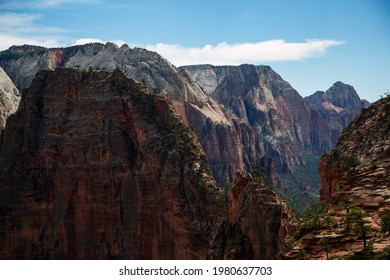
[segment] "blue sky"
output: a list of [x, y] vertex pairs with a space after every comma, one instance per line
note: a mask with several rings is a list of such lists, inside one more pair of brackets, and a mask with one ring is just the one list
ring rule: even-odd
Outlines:
[[390, 0], [328, 0], [324, 1], [302, 0], [241, 0], [237, 1], [221, 0], [141, 0], [136, 1], [112, 0], [53, 0], [19, 1], [0, 0], [0, 50], [6, 49], [12, 45], [19, 45], [24, 43], [42, 45], [49, 47], [70, 45], [93, 41], [112, 41], [120, 45], [124, 43], [157, 51], [175, 65], [207, 63], [219, 65], [248, 63], [269, 65], [304, 96], [311, 94], [318, 90], [325, 90], [338, 80], [353, 85], [361, 97], [373, 101], [390, 88]]

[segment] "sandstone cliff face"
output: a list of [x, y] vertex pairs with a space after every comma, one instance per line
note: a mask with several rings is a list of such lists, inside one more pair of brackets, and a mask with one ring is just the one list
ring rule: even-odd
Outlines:
[[223, 211], [220, 205], [221, 195], [207, 170], [206, 158], [196, 137], [174, 112], [164, 96], [148, 94], [142, 84], [130, 79], [118, 69], [111, 73], [103, 71], [83, 71], [62, 68], [54, 71], [48, 70], [39, 73], [29, 89], [24, 91], [19, 111], [9, 119], [0, 144], [0, 250], [1, 258], [87, 259], [193, 259], [206, 257], [211, 233], [218, 217]]
[[[243, 156], [247, 155], [251, 163], [258, 161], [263, 165], [267, 176], [271, 176], [273, 185], [279, 189], [277, 190], [290, 200], [298, 211], [302, 211], [306, 202], [318, 198], [319, 180], [317, 173], [317, 160], [322, 154], [333, 146], [329, 127], [325, 120], [315, 111], [309, 107], [301, 96], [293, 88], [268, 66], [243, 65], [239, 66], [223, 66], [200, 65], [181, 67], [193, 76], [196, 81], [205, 92], [220, 102], [234, 114], [245, 126], [250, 127], [254, 140], [255, 145], [243, 145]], [[251, 170], [251, 165], [248, 164], [246, 170]]]
[[341, 82], [337, 82], [325, 92], [321, 91], [318, 91], [311, 96], [305, 97], [305, 101], [324, 118], [330, 127], [332, 132], [332, 142], [335, 144], [342, 131], [362, 109], [370, 106], [369, 102], [360, 99], [354, 88], [351, 86]]
[[331, 202], [338, 197], [345, 194], [355, 204], [369, 211], [371, 209], [377, 211], [382, 208], [385, 209], [389, 207], [390, 200], [385, 197], [390, 197], [390, 188], [388, 180], [390, 179], [390, 104], [390, 98], [383, 98], [367, 109], [363, 109], [362, 113], [344, 130], [337, 143], [336, 147], [321, 158], [319, 165], [319, 171], [322, 179], [321, 186], [321, 199]]
[[214, 258], [235, 259], [249, 258], [258, 259], [279, 259], [281, 254], [285, 248], [287, 238], [291, 233], [293, 229], [291, 224], [292, 216], [285, 202], [277, 196], [275, 192], [270, 188], [254, 180], [251, 175], [243, 171], [236, 171], [235, 178], [232, 187], [228, 194], [229, 211], [227, 221], [222, 222], [213, 243], [212, 250]]
[[7, 118], [12, 114], [15, 113], [19, 105], [20, 96], [18, 91], [10, 79], [0, 66], [0, 135], [5, 126]]
[[[258, 136], [275, 150], [282, 154], [282, 157], [287, 164], [293, 164], [297, 162], [299, 153], [321, 154], [331, 147], [331, 142], [327, 134], [327, 125], [318, 114], [309, 108], [303, 99], [293, 88], [268, 66], [243, 65], [239, 66], [219, 66], [201, 65], [184, 67], [195, 79], [202, 88], [209, 94], [229, 108], [241, 119], [246, 121], [256, 132]], [[283, 142], [283, 148], [280, 147]]]

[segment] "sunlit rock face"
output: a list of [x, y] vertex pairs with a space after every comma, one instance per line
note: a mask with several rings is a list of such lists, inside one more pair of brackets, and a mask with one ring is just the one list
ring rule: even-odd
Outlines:
[[7, 118], [12, 114], [15, 113], [19, 105], [20, 99], [19, 91], [17, 90], [15, 86], [11, 80], [0, 66], [0, 133], [5, 128]]

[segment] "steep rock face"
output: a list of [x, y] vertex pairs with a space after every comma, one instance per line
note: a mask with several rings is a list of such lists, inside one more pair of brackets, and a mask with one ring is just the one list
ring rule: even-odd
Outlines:
[[257, 182], [253, 179], [251, 175], [242, 171], [236, 171], [235, 177], [232, 187], [228, 194], [229, 212], [227, 221], [221, 224], [213, 244], [213, 253], [215, 258], [234, 259], [248, 258], [259, 259], [279, 259], [281, 253], [285, 248], [287, 237], [292, 233], [291, 214], [285, 202], [277, 196], [275, 192], [270, 188]]
[[[236, 169], [250, 169], [251, 164], [266, 153], [258, 149], [246, 148], [251, 152], [243, 151], [243, 143], [247, 147], [255, 147], [261, 145], [252, 137], [253, 133], [250, 127], [237, 118], [212, 98], [203, 92], [188, 73], [176, 68], [156, 53], [137, 48], [132, 49], [125, 45], [119, 47], [111, 43], [106, 44], [90, 44], [65, 48], [48, 49], [40, 47], [27, 46], [13, 47], [0, 53], [0, 63], [19, 89], [29, 86], [36, 72], [40, 69], [62, 67], [71, 67], [85, 69], [105, 69], [111, 71], [118, 67], [122, 69], [131, 77], [146, 84], [150, 92], [157, 92], [169, 96], [173, 101], [173, 106], [186, 123], [192, 126], [206, 152], [212, 173], [219, 185], [224, 185], [232, 180]], [[274, 178], [274, 173], [269, 175]]]
[[[331, 139], [329, 126], [319, 114], [308, 106], [302, 97], [293, 88], [268, 66], [243, 65], [239, 66], [222, 66], [200, 65], [181, 67], [193, 76], [196, 81], [205, 92], [220, 102], [234, 114], [246, 126], [251, 128], [255, 145], [243, 145], [243, 155], [250, 155], [251, 164], [260, 161], [267, 176], [271, 176], [272, 183], [284, 197], [288, 198], [298, 211], [302, 211], [307, 202], [319, 197], [319, 177], [317, 173], [317, 159], [334, 144]], [[246, 170], [251, 170], [251, 166], [246, 165]]]
[[135, 259], [182, 259], [205, 258], [208, 250], [210, 235], [219, 215], [224, 214], [220, 204], [220, 194], [207, 170], [206, 158], [196, 137], [174, 112], [164, 96], [148, 94], [142, 84], [128, 78], [123, 72], [116, 70], [112, 73], [101, 71], [83, 71], [62, 68], [54, 71], [48, 70], [39, 73], [29, 89], [25, 91], [17, 114], [10, 117], [0, 145], [0, 250], [1, 258], [94, 259], [98, 258]]
[[341, 82], [337, 82], [325, 92], [321, 91], [318, 91], [311, 96], [305, 97], [305, 101], [324, 118], [329, 125], [332, 131], [332, 141], [335, 143], [342, 131], [362, 109], [368, 107], [371, 103], [360, 99], [354, 88], [351, 86]]
[[389, 183], [390, 175], [390, 98], [383, 98], [369, 107], [368, 109], [363, 109], [362, 113], [345, 129], [339, 139], [335, 148], [321, 158], [319, 165], [319, 170], [321, 177], [321, 199], [331, 202], [342, 194], [348, 197], [355, 204], [368, 211], [371, 209], [376, 211], [390, 207], [390, 200], [385, 197], [390, 197], [390, 187]]
[[386, 97], [376, 102], [361, 112], [343, 131], [335, 148], [321, 157], [318, 167], [321, 178], [320, 192], [322, 201], [325, 205], [325, 211], [318, 214], [320, 218], [312, 231], [305, 231], [302, 237], [295, 242], [292, 249], [286, 254], [287, 258], [296, 258], [300, 255], [310, 259], [324, 259], [329, 258], [356, 259], [389, 258], [390, 246], [389, 225], [384, 222], [383, 218], [390, 219], [390, 98]]
[[[195, 79], [202, 88], [209, 94], [229, 108], [241, 119], [246, 121], [257, 132], [255, 133], [276, 150], [282, 153], [286, 150], [286, 155], [282, 156], [288, 164], [293, 164], [298, 161], [297, 155], [301, 153], [321, 154], [332, 146], [327, 134], [327, 125], [317, 113], [310, 109], [299, 94], [293, 88], [268, 66], [243, 65], [239, 66], [221, 66], [201, 65], [184, 67]], [[283, 150], [281, 147], [283, 142]]]
[[0, 66], [0, 133], [4, 129], [7, 119], [11, 114], [15, 113], [19, 105], [20, 100], [20, 96], [18, 91], [10, 79]]

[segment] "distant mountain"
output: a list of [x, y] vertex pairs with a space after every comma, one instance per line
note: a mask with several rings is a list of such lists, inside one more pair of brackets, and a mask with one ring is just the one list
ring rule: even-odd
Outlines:
[[[192, 75], [196, 81], [205, 92], [231, 110], [242, 120], [248, 123], [254, 129], [263, 142], [267, 142], [276, 149], [283, 143], [285, 149], [290, 152], [289, 158], [294, 158], [293, 151], [297, 154], [306, 153], [319, 155], [330, 148], [332, 144], [329, 138], [326, 124], [317, 113], [309, 108], [303, 99], [295, 89], [268, 66], [243, 65], [239, 66], [216, 66], [205, 65], [181, 67]], [[298, 161], [292, 162], [286, 162], [294, 164]]]
[[318, 111], [329, 125], [332, 131], [332, 141], [335, 143], [341, 132], [363, 108], [367, 108], [370, 104], [367, 100], [361, 100], [354, 88], [350, 85], [345, 84], [341, 82], [337, 82], [325, 92], [318, 91], [312, 95], [304, 98], [305, 100], [314, 110]]
[[[285, 81], [274, 71], [268, 66], [243, 65], [239, 66], [224, 66], [196, 65], [181, 67], [192, 75], [196, 81], [203, 90], [230, 110], [241, 120], [253, 129], [255, 138], [260, 142], [260, 150], [269, 150], [266, 154], [272, 163], [272, 168], [281, 180], [279, 187], [281, 193], [296, 205], [304, 206], [305, 202], [318, 195], [319, 176], [315, 173], [318, 157], [331, 148], [333, 144], [329, 127], [326, 122], [317, 111], [309, 107], [305, 101], [291, 85]], [[254, 149], [250, 146], [244, 146], [249, 152]], [[267, 166], [264, 159], [262, 165]]]
[[20, 97], [19, 91], [17, 90], [15, 86], [11, 80], [0, 66], [0, 133], [4, 129], [7, 119], [11, 114], [15, 113], [19, 105]]

